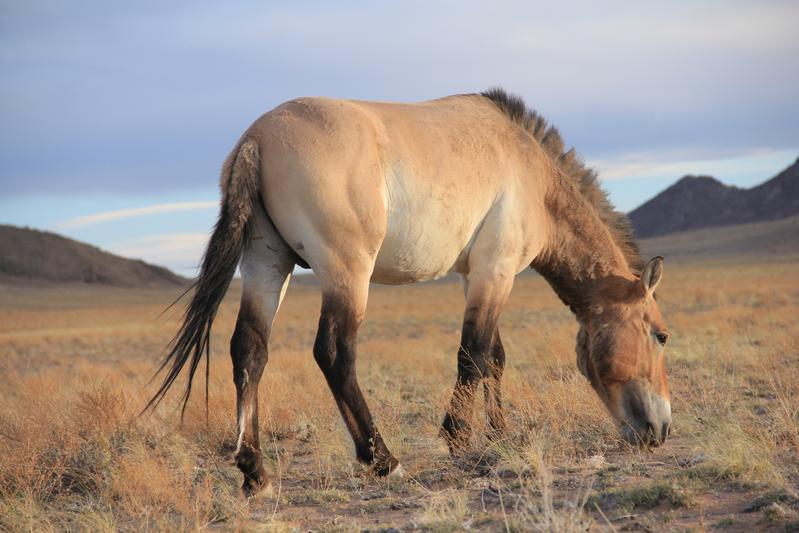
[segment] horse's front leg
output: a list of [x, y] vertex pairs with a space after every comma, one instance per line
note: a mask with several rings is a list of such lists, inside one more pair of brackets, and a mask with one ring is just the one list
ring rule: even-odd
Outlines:
[[[461, 455], [468, 447], [471, 434], [472, 416], [475, 390], [481, 380], [490, 379], [494, 373], [495, 361], [494, 352], [497, 338], [495, 334], [499, 315], [512, 286], [512, 276], [475, 276], [470, 276], [466, 292], [466, 308], [462, 329], [461, 342], [458, 352], [458, 373], [451, 401], [442, 425], [442, 435], [446, 440], [453, 456]], [[496, 412], [491, 403], [487, 405], [489, 418], [497, 421]], [[492, 398], [500, 398], [492, 394]]]
[[484, 388], [486, 415], [488, 427], [488, 437], [494, 441], [500, 440], [504, 435], [506, 431], [506, 424], [503, 409], [501, 389], [501, 382], [505, 365], [505, 354], [504, 347], [501, 340], [498, 327], [497, 326], [492, 345], [490, 362], [488, 375], [484, 381]]

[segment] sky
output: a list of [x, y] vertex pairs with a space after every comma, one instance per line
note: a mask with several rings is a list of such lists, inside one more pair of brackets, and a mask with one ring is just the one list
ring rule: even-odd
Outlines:
[[501, 86], [520, 95], [559, 128], [565, 139], [596, 169], [616, 206], [627, 212], [686, 174], [709, 174], [728, 184], [749, 187], [772, 177], [799, 157], [799, 1], [543, 2], [402, 1], [388, 2], [255, 1], [251, 2], [57, 2], [0, 0], [0, 222], [54, 231], [128, 257], [141, 258], [192, 276], [216, 216], [220, 165], [244, 129], [261, 114], [290, 98], [311, 95], [390, 101], [416, 101]]

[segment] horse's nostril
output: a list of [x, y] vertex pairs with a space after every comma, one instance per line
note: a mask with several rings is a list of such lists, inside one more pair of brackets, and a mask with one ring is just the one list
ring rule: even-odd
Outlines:
[[650, 441], [656, 441], [658, 440], [658, 436], [655, 430], [655, 426], [650, 422], [646, 422], [646, 439]]

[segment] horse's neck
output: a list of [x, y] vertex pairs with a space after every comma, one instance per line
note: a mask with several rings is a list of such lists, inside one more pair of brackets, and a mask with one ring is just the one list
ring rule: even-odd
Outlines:
[[548, 281], [563, 302], [579, 315], [588, 307], [599, 283], [610, 278], [631, 278], [632, 274], [623, 253], [615, 241], [610, 230], [600, 218], [594, 207], [587, 202], [567, 176], [558, 175], [553, 180], [553, 189], [547, 194], [546, 203], [551, 229], [548, 241], [543, 251], [532, 263], [532, 267]]

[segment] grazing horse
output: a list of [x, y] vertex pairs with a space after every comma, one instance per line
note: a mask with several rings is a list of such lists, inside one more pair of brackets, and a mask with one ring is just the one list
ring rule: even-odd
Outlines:
[[238, 265], [242, 276], [241, 304], [231, 346], [238, 418], [237, 464], [244, 476], [243, 491], [250, 496], [270, 485], [261, 457], [258, 428], [258, 385], [267, 361], [269, 333], [295, 265], [314, 270], [323, 295], [314, 353], [354, 442], [357, 458], [380, 476], [403, 472], [376, 427], [356, 377], [356, 336], [366, 312], [369, 283], [404, 284], [459, 273], [463, 278], [466, 302], [453, 396], [440, 430], [455, 457], [468, 446], [474, 395], [479, 382], [485, 387], [489, 436], [500, 436], [505, 428], [500, 387], [505, 357], [497, 323], [516, 275], [530, 266], [542, 275], [579, 321], [576, 350], [578, 366], [619, 425], [622, 436], [633, 443], [660, 444], [670, 433], [671, 413], [663, 350], [669, 335], [653, 294], [662, 276], [662, 257], [642, 263], [627, 218], [612, 208], [593, 171], [585, 167], [572, 150], [565, 151], [560, 135], [517, 97], [496, 88], [483, 93], [452, 96], [422, 103], [404, 104], [313, 98], [292, 99], [260, 117], [246, 130], [223, 166], [221, 212], [203, 258], [200, 274], [182, 326], [160, 369], [168, 368], [164, 382], [150, 404], [158, 404], [188, 361], [191, 371], [183, 398], [184, 410], [196, 369], [204, 353], [207, 363], [211, 323]]

